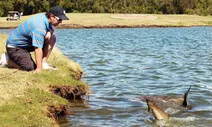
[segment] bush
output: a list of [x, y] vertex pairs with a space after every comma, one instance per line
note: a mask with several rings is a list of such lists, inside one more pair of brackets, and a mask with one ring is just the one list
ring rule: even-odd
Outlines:
[[184, 12], [186, 12], [186, 14], [190, 14], [191, 15], [195, 14], [195, 11], [192, 9], [188, 9]]
[[0, 8], [0, 17], [2, 17], [4, 13], [4, 10]]

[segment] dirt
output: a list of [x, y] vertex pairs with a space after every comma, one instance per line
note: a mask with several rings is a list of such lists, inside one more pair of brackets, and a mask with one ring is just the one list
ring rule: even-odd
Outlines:
[[71, 115], [72, 113], [70, 109], [70, 106], [66, 105], [61, 105], [57, 106], [51, 105], [52, 106], [48, 106], [47, 109], [48, 111], [47, 116], [56, 119], [54, 120], [58, 120], [62, 118], [67, 115]]
[[[83, 96], [88, 92], [86, 88], [83, 86], [77, 85], [79, 86], [72, 87], [74, 86], [50, 86], [50, 91], [51, 91], [55, 94], [64, 98], [68, 100], [83, 100]], [[68, 105], [61, 105], [57, 106], [51, 105], [52, 106], [48, 106], [47, 111], [48, 109], [47, 116], [51, 118], [52, 118], [58, 123], [60, 123], [61, 119], [63, 121], [65, 120], [67, 115], [69, 115], [74, 114], [71, 111], [70, 106]]]
[[87, 91], [84, 87], [79, 85], [79, 86], [74, 87], [72, 86], [50, 86], [50, 91], [54, 92], [53, 93], [62, 97], [69, 100], [74, 100], [78, 99], [76, 100], [82, 99], [82, 96], [85, 95], [86, 95]]

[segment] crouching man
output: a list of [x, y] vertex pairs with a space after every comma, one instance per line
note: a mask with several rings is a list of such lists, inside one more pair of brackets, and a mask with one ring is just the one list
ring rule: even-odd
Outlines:
[[[30, 71], [41, 72], [43, 68], [44, 69], [48, 69], [49, 65], [47, 64], [47, 60], [54, 46], [56, 41], [56, 37], [53, 33], [54, 31], [54, 27], [59, 25], [62, 21], [63, 20], [70, 20], [66, 17], [65, 12], [62, 8], [58, 7], [54, 7], [50, 9], [50, 11], [45, 14], [39, 14], [29, 19], [16, 28], [9, 36], [6, 43], [6, 49], [9, 59], [13, 62], [18, 65], [20, 70]], [[30, 53], [31, 52], [35, 51], [35, 63], [33, 60]]]

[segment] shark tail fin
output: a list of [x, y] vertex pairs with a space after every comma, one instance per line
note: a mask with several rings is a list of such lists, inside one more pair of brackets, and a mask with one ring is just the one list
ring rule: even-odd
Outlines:
[[187, 100], [189, 91], [190, 91], [191, 87], [191, 84], [189, 88], [185, 93], [184, 96], [183, 106], [186, 107], [188, 106]]
[[167, 114], [161, 109], [157, 106], [152, 103], [149, 99], [146, 99], [146, 100], [148, 107], [148, 111], [150, 111], [151, 110], [155, 118], [156, 119], [160, 120], [169, 118], [168, 114]]

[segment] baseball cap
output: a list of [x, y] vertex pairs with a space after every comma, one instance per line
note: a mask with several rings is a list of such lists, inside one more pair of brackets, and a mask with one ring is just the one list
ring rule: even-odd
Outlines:
[[52, 7], [49, 12], [63, 20], [69, 20], [69, 19], [65, 14], [65, 10], [64, 9], [57, 6], [53, 7]]

